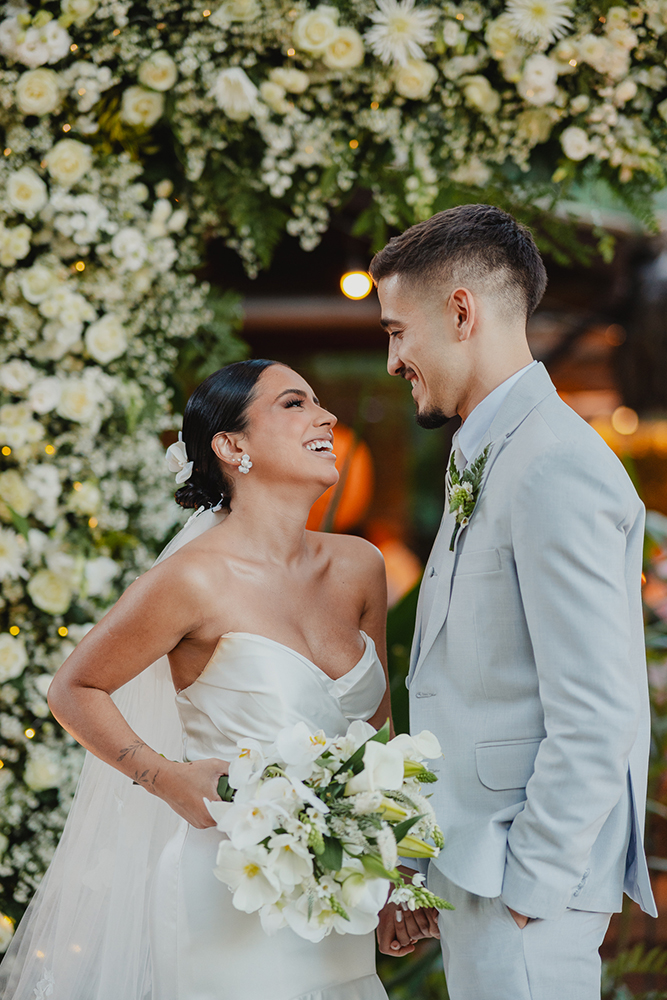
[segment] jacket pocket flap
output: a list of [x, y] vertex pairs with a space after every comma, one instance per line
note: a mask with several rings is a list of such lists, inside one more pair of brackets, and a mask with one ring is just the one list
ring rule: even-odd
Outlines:
[[488, 550], [468, 551], [461, 552], [458, 558], [455, 571], [457, 575], [493, 572], [502, 570], [500, 555], [498, 549], [486, 549]]
[[508, 741], [499, 741], [477, 744], [475, 748], [477, 773], [480, 780], [486, 787], [494, 790], [517, 789], [524, 788], [533, 772], [535, 759], [542, 737]]

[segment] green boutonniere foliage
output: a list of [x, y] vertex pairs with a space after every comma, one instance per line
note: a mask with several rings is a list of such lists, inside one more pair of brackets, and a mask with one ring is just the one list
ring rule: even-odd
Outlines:
[[449, 495], [449, 511], [456, 514], [456, 524], [450, 542], [450, 551], [454, 550], [455, 540], [460, 529], [467, 525], [476, 505], [479, 495], [482, 476], [487, 462], [490, 446], [488, 444], [483, 452], [460, 475], [457, 469], [454, 454], [452, 453], [449, 469], [451, 484]]

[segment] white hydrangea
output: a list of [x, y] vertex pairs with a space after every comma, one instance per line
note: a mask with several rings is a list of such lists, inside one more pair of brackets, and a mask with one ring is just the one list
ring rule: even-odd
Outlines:
[[30, 253], [32, 232], [28, 225], [22, 224], [8, 228], [4, 223], [0, 222], [0, 265], [11, 268]]

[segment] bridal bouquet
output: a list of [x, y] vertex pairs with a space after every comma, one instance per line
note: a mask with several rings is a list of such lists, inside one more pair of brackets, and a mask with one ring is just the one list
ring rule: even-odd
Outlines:
[[388, 723], [378, 733], [369, 724], [355, 720], [344, 736], [328, 739], [321, 730], [313, 734], [303, 722], [282, 730], [266, 754], [256, 740], [239, 740], [239, 757], [230, 763], [229, 776], [221, 779], [218, 790], [223, 801], [205, 802], [219, 830], [227, 834], [218, 851], [214, 875], [232, 889], [234, 907], [245, 912], [258, 912], [264, 929], [270, 935], [286, 925], [307, 940], [318, 941], [331, 932], [363, 934], [373, 930], [392, 886], [390, 900], [413, 909], [426, 906], [451, 907], [424, 887], [421, 874], [406, 881], [397, 868], [398, 857], [435, 858], [444, 842], [432, 808], [420, 785], [438, 780], [423, 760], [442, 756], [437, 739], [427, 730], [414, 737], [402, 734], [389, 741]]

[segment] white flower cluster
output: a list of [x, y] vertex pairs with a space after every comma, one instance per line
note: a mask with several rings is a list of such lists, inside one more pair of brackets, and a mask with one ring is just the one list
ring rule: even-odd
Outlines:
[[432, 809], [419, 790], [420, 780], [436, 780], [423, 764], [424, 758], [442, 755], [434, 734], [425, 731], [415, 738], [403, 735], [387, 742], [388, 726], [379, 734], [367, 723], [356, 721], [339, 739], [328, 739], [322, 731], [312, 733], [303, 722], [282, 730], [266, 752], [256, 740], [240, 741], [240, 756], [230, 764], [229, 787], [236, 789], [232, 802], [205, 802], [219, 829], [229, 836], [220, 843], [214, 874], [232, 889], [234, 907], [249, 913], [258, 912], [264, 929], [271, 934], [285, 926], [314, 943], [332, 932], [362, 934], [372, 931], [393, 884], [413, 908], [438, 902], [419, 886], [406, 883], [396, 868], [399, 852], [415, 857], [436, 857], [443, 840]]

